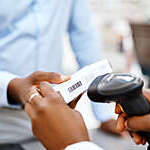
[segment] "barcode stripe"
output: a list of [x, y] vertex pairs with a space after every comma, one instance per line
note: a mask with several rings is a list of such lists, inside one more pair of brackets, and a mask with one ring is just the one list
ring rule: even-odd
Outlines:
[[77, 89], [78, 88], [82, 86], [82, 82], [80, 81], [78, 82], [70, 87], [69, 86], [68, 90], [70, 93]]

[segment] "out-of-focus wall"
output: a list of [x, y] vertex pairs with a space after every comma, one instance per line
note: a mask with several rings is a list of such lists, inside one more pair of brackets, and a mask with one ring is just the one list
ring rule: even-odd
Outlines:
[[107, 20], [113, 21], [117, 19], [124, 18], [132, 20], [135, 20], [139, 19], [143, 21], [146, 21], [150, 19], [150, 10], [149, 12], [150, 6], [150, 1], [148, 0], [114, 0], [91, 0], [91, 4], [95, 12], [100, 13], [101, 19], [104, 20], [109, 21]]
[[98, 29], [101, 35], [102, 35], [103, 45], [104, 57], [110, 60], [114, 69], [114, 71], [122, 72], [125, 70], [126, 60], [124, 54], [119, 53], [119, 49], [118, 36], [114, 31], [113, 29], [113, 25], [122, 20], [129, 22], [137, 22], [141, 23], [143, 22], [150, 23], [150, 1], [148, 0], [100, 0], [91, 0], [91, 4], [93, 11], [95, 15], [95, 21], [98, 25]]

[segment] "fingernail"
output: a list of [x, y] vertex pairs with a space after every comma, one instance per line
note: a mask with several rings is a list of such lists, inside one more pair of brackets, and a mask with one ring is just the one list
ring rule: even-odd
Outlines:
[[64, 82], [64, 80], [68, 80], [69, 78], [69, 76], [61, 75], [61, 78]]
[[40, 86], [50, 85], [51, 84], [45, 81], [44, 82], [40, 82]]

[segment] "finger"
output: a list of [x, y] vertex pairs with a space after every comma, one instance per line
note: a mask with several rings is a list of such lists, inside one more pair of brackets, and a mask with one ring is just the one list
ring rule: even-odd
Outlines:
[[63, 104], [67, 106], [67, 105], [64, 100], [60, 93], [61, 92], [56, 92], [50, 85], [48, 82], [41, 82], [39, 88], [40, 91], [43, 96], [43, 97], [47, 97], [49, 99], [47, 99], [52, 105], [52, 103], [59, 104]]
[[33, 83], [37, 83], [36, 84], [43, 81], [46, 81], [53, 84], [58, 84], [66, 81], [70, 79], [70, 77], [68, 76], [63, 75], [53, 72], [46, 72], [39, 71], [35, 72], [29, 76], [29, 77]]
[[121, 114], [122, 112], [118, 104], [116, 104], [115, 111], [116, 114]]
[[32, 106], [28, 103], [26, 103], [24, 109], [24, 110], [28, 115], [30, 118], [31, 118], [33, 110], [32, 111]]
[[134, 141], [136, 144], [140, 144], [145, 145], [146, 143], [146, 138], [141, 136], [137, 133], [133, 132], [129, 132], [131, 137], [132, 137]]
[[49, 97], [52, 95], [50, 94], [57, 93], [55, 91], [48, 82], [41, 82], [39, 86], [39, 90], [42, 96], [45, 97]]
[[148, 114], [149, 115], [141, 116], [132, 117], [128, 119], [127, 118], [126, 128], [133, 131], [145, 131], [150, 132], [150, 115]]
[[39, 92], [39, 91], [36, 86], [32, 86], [29, 90], [28, 95], [27, 93], [26, 98], [28, 103], [34, 102], [35, 96], [37, 100], [36, 101], [42, 100], [41, 99], [42, 97], [41, 96]]
[[81, 93], [80, 95], [71, 102], [68, 104], [70, 108], [74, 109], [76, 106], [78, 102], [84, 93]]
[[123, 132], [125, 129], [125, 124], [124, 126], [125, 120], [125, 118], [121, 115], [123, 114], [119, 115], [117, 121], [117, 126], [116, 128], [119, 132]]
[[30, 95], [32, 96], [28, 102], [29, 104], [34, 105], [35, 105], [35, 106], [40, 104], [42, 100], [42, 96], [39, 94], [35, 93], [35, 94], [32, 95], [34, 96]]
[[134, 132], [132, 132], [132, 136], [134, 140], [134, 141], [137, 145], [142, 144], [143, 144], [143, 138], [141, 136]]
[[146, 139], [147, 138], [143, 137], [142, 142], [143, 145], [147, 144], [146, 143]]
[[33, 105], [29, 104], [31, 103], [26, 103], [24, 109], [24, 110], [27, 114], [31, 120], [35, 118], [36, 118], [37, 114], [36, 112], [37, 108]]
[[150, 102], [150, 89], [144, 89], [143, 92], [144, 95], [149, 102]]

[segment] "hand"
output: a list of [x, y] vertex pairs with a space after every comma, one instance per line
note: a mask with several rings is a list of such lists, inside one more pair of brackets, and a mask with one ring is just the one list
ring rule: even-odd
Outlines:
[[88, 132], [82, 117], [80, 113], [72, 109], [66, 104], [64, 100], [59, 93], [54, 91], [48, 83], [44, 82], [42, 83], [41, 83], [39, 87], [38, 87], [40, 92], [39, 95], [40, 96], [36, 96], [32, 99], [31, 103], [26, 103], [25, 106], [25, 110], [28, 114], [31, 120], [32, 124], [32, 129], [34, 134], [42, 143], [47, 149], [48, 150], [61, 150], [65, 148], [69, 145], [83, 141], [89, 141]]
[[[128, 118], [127, 114], [121, 112], [120, 108], [117, 106], [116, 105], [116, 110], [115, 110], [118, 115], [119, 113], [119, 116], [117, 122], [117, 130], [121, 132], [125, 130], [131, 131], [130, 132], [130, 133], [134, 140], [136, 144], [143, 144], [143, 146], [146, 142], [146, 141], [145, 137], [142, 137], [136, 133], [139, 131], [143, 131], [150, 132], [150, 114], [149, 114], [142, 116], [137, 116]], [[149, 102], [150, 102], [150, 89], [149, 91], [148, 89], [143, 91], [144, 96], [146, 97]]]
[[49, 72], [43, 72], [39, 71], [32, 73], [32, 74], [25, 78], [18, 78], [11, 80], [8, 86], [8, 98], [11, 99], [12, 99], [23, 104], [24, 104], [28, 101], [30, 96], [37, 91], [36, 88], [39, 83], [43, 81], [46, 81], [53, 84], [57, 84], [61, 83], [70, 79], [68, 76], [65, 76], [57, 73]]
[[105, 132], [113, 135], [123, 136], [126, 134], [124, 133], [119, 132], [116, 128], [117, 124], [117, 121], [113, 119], [109, 119], [111, 120], [108, 120], [104, 122], [101, 123], [100, 129]]

